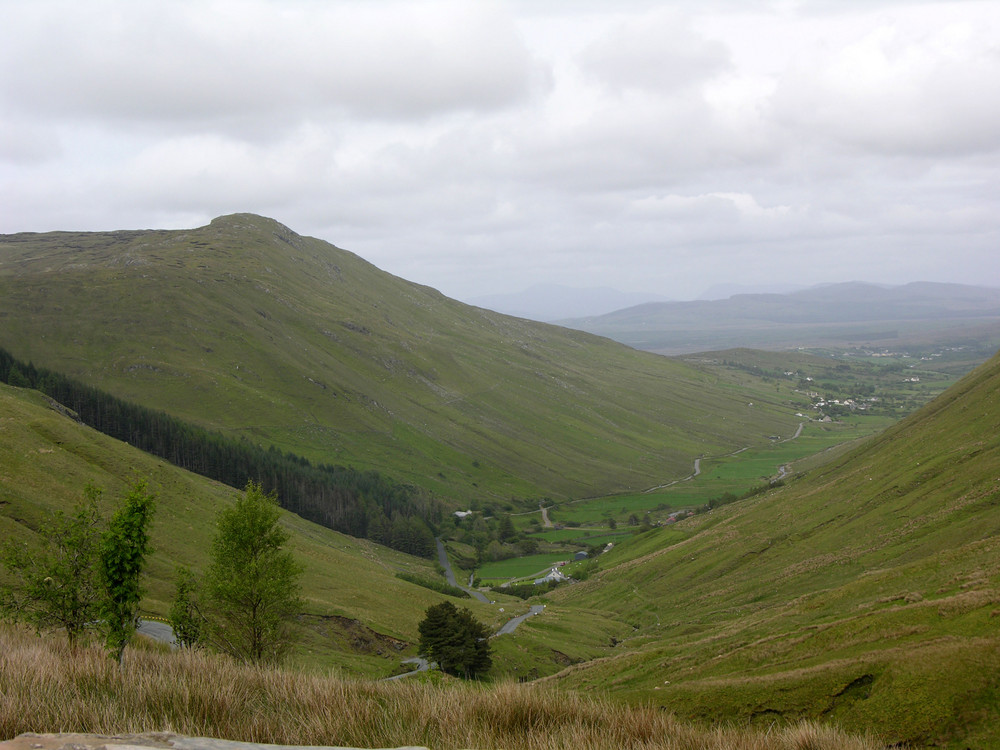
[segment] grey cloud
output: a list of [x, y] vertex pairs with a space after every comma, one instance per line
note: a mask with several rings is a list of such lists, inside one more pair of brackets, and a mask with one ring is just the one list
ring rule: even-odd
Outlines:
[[517, 141], [522, 157], [515, 165], [522, 177], [560, 189], [595, 191], [640, 189], [657, 190], [724, 173], [730, 169], [744, 170], [758, 166], [774, 158], [768, 139], [761, 138], [755, 125], [723, 121], [700, 97], [677, 97], [669, 101], [644, 96], [622, 102], [603, 100], [593, 108], [588, 119], [571, 128], [532, 134]]
[[767, 2], [677, 2], [687, 16], [667, 12], [653, 0], [576, 4], [287, 0], [61, 3], [37, 0], [3, 5], [6, 22], [0, 31], [0, 231], [194, 226], [231, 210], [262, 213], [351, 250], [394, 273], [457, 295], [522, 288], [541, 281], [640, 288], [684, 297], [718, 282], [904, 281], [918, 276], [970, 281], [999, 271], [995, 253], [1000, 199], [993, 194], [1000, 166], [995, 97], [987, 96], [1000, 80], [994, 43], [1000, 20], [985, 3], [896, 4], [827, 6], [820, 16]]
[[250, 116], [294, 121], [308, 113], [398, 118], [421, 117], [457, 110], [487, 110], [507, 106], [530, 95], [534, 86], [544, 86], [547, 74], [530, 56], [511, 21], [497, 8], [488, 4], [438, 3], [436, 10], [405, 3], [363, 4], [307, 4], [287, 7], [279, 2], [133, 3], [106, 6], [110, 12], [103, 16], [90, 5], [39, 0], [17, 9], [18, 23], [2, 35], [0, 66], [9, 71], [19, 67], [22, 74], [3, 77], [0, 90], [9, 103], [26, 111], [153, 122], [213, 121]]
[[722, 42], [706, 38], [693, 29], [687, 16], [680, 11], [667, 8], [645, 13], [610, 30], [584, 50], [580, 57], [581, 68], [613, 91], [639, 89], [661, 94], [667, 94], [695, 87], [732, 68], [729, 50]]
[[989, 30], [976, 30], [966, 25], [953, 25], [916, 36], [892, 26], [873, 29], [861, 39], [832, 53], [806, 60], [783, 77], [773, 98], [773, 114], [780, 123], [815, 138], [825, 137], [857, 149], [889, 155], [935, 156], [989, 152], [1000, 148], [1000, 98], [992, 94], [1000, 81], [1000, 50]]
[[16, 165], [28, 165], [41, 163], [56, 158], [63, 152], [57, 135], [51, 128], [25, 119], [0, 119], [0, 161]]

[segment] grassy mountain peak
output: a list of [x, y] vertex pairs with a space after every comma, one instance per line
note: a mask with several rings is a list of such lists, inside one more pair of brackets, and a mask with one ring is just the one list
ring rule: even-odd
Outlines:
[[451, 300], [432, 289], [389, 275], [354, 255], [315, 238], [301, 236], [272, 219], [235, 213], [193, 230], [25, 234], [0, 236], [0, 344], [19, 358], [71, 375], [116, 395], [200, 424], [328, 463], [372, 468], [452, 497], [493, 498], [594, 495], [651, 486], [687, 474], [694, 457], [762, 443], [796, 422], [790, 406], [765, 397], [749, 407], [746, 397], [685, 364], [635, 350], [589, 334], [502, 315]]

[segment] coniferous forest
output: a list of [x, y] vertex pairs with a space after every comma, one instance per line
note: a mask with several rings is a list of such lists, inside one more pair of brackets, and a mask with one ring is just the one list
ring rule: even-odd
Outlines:
[[443, 510], [440, 502], [417, 487], [392, 481], [376, 471], [361, 471], [353, 468], [312, 463], [303, 457], [239, 440], [184, 422], [161, 411], [152, 410], [126, 401], [57, 372], [24, 363], [0, 347], [0, 381], [12, 386], [36, 389], [70, 411], [75, 418], [98, 431], [170, 462], [174, 465], [239, 489], [250, 479], [260, 484], [266, 492], [275, 491], [282, 506], [302, 517], [351, 536], [370, 539], [403, 552], [428, 557], [434, 554], [435, 544], [431, 528], [441, 521]]

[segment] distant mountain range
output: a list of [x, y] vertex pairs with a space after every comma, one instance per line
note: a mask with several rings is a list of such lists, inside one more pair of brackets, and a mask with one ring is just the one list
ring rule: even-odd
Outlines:
[[563, 319], [598, 315], [649, 302], [664, 302], [670, 299], [661, 295], [625, 292], [609, 287], [576, 288], [557, 284], [537, 284], [520, 292], [473, 297], [466, 300], [469, 304], [505, 314], [545, 322], [551, 322]]
[[789, 294], [809, 288], [808, 285], [784, 284], [755, 284], [751, 285], [726, 283], [713, 285], [696, 298], [700, 300], [723, 300], [738, 294]]
[[611, 338], [637, 348], [665, 354], [676, 354], [723, 349], [741, 346], [765, 349], [877, 346], [903, 347], [955, 344], [975, 346], [992, 353], [1000, 342], [1000, 289], [943, 283], [922, 282], [893, 287], [854, 282], [819, 286], [787, 294], [738, 294], [723, 300], [647, 303], [597, 316], [560, 320], [560, 324]]
[[[644, 292], [629, 292], [609, 287], [575, 287], [559, 284], [535, 284], [521, 291], [478, 296], [462, 299], [469, 304], [506, 314], [543, 322], [557, 322], [574, 318], [587, 318], [606, 314], [643, 304], [675, 301], [667, 296]], [[795, 292], [807, 288], [803, 285], [783, 284], [756, 285], [720, 284], [712, 286], [699, 295], [698, 300], [722, 300], [738, 294], [783, 294]]]

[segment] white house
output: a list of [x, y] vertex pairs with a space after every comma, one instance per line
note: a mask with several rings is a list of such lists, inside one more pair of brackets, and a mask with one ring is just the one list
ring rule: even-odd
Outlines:
[[553, 567], [547, 575], [541, 578], [534, 580], [534, 585], [538, 585], [554, 581], [563, 581], [568, 580], [568, 577], [563, 574], [558, 568]]

